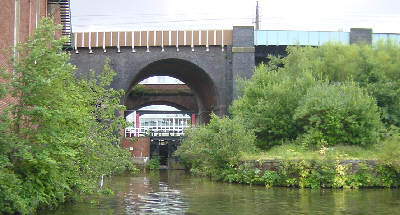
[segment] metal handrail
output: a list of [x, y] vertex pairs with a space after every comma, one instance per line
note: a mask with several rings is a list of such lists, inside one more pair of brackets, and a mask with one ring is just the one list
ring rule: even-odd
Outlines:
[[137, 128], [125, 128], [125, 137], [134, 137], [153, 136], [183, 136], [184, 134], [184, 130], [190, 126], [187, 125], [184, 125], [180, 126], [144, 126]]

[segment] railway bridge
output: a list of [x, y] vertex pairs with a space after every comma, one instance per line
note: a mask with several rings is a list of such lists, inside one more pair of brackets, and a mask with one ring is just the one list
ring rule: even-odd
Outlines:
[[[1, 48], [7, 48], [22, 41], [32, 33], [42, 16], [51, 16], [55, 22], [63, 26], [61, 30], [56, 32], [57, 36], [68, 36], [69, 40], [65, 45], [65, 49], [70, 50], [71, 54], [70, 63], [77, 65], [77, 75], [83, 75], [93, 69], [97, 73], [102, 71], [106, 58], [110, 59], [110, 66], [117, 73], [111, 87], [118, 90], [122, 89], [126, 92], [121, 100], [121, 104], [126, 106], [128, 110], [125, 115], [135, 112], [135, 127], [126, 130], [126, 136], [141, 136], [147, 132], [145, 128], [151, 128], [153, 139], [157, 143], [158, 151], [174, 150], [176, 143], [167, 148], [162, 140], [173, 139], [183, 134], [183, 129], [191, 124], [208, 122], [211, 111], [219, 115], [226, 114], [229, 106], [237, 95], [236, 78], [249, 78], [253, 75], [254, 66], [261, 62], [266, 61], [266, 55], [285, 55], [286, 46], [298, 45], [303, 46], [319, 46], [327, 42], [340, 42], [344, 44], [363, 43], [371, 44], [380, 39], [392, 39], [400, 41], [400, 34], [386, 33], [373, 33], [371, 29], [352, 28], [350, 32], [334, 31], [308, 31], [256, 30], [251, 26], [234, 26], [229, 29], [164, 29], [130, 30], [115, 32], [75, 32], [71, 21], [70, 0], [41, 0], [21, 1], [14, 1], [2, 1], [1, 27], [4, 31], [0, 32]], [[166, 114], [175, 114], [165, 119], [143, 118], [144, 115], [151, 113], [139, 109], [146, 106], [155, 104], [165, 104], [175, 107], [181, 111]], [[139, 87], [138, 83], [152, 76], [169, 76], [180, 80], [185, 85], [146, 85]], [[5, 107], [10, 98], [0, 101], [0, 109]], [[6, 57], [0, 54], [0, 64], [4, 66]], [[136, 154], [144, 151], [132, 150]], [[177, 114], [185, 112], [185, 116]], [[168, 133], [168, 138], [162, 135]], [[139, 121], [142, 115], [143, 122]]]
[[340, 42], [345, 44], [354, 43], [371, 43], [377, 39], [390, 37], [399, 38], [399, 34], [373, 34], [371, 29], [353, 29], [349, 32], [303, 31], [274, 31], [254, 30], [252, 26], [235, 26], [231, 29], [195, 30], [157, 30], [114, 32], [73, 32], [71, 63], [77, 65], [78, 73], [84, 73], [90, 70], [101, 71], [106, 58], [110, 58], [111, 66], [117, 74], [111, 87], [124, 90], [126, 94], [120, 103], [129, 107], [129, 109], [136, 109], [144, 105], [159, 104], [162, 100], [171, 106], [184, 107], [180, 102], [170, 102], [173, 100], [166, 100], [166, 95], [139, 98], [132, 94], [134, 87], [144, 79], [154, 76], [169, 76], [178, 79], [186, 84], [193, 96], [192, 104], [189, 105], [192, 111], [196, 112], [197, 122], [207, 122], [211, 112], [221, 115], [226, 114], [228, 106], [237, 95], [235, 78], [251, 78], [255, 65], [265, 60], [269, 54], [278, 55], [285, 55], [285, 48], [290, 45], [313, 46], [318, 46], [328, 42]]

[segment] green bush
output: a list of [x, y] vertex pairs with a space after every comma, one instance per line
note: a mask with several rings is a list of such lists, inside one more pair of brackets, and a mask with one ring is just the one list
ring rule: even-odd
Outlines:
[[17, 211], [23, 214], [31, 213], [33, 212], [31, 207], [29, 207], [30, 201], [33, 199], [29, 198], [24, 198], [21, 180], [18, 179], [15, 174], [11, 173], [4, 169], [0, 169], [0, 208], [2, 213], [7, 213], [11, 214]]
[[337, 144], [349, 144], [370, 145], [377, 142], [378, 132], [381, 126], [377, 118], [387, 126], [398, 124], [400, 117], [400, 86], [400, 65], [397, 60], [400, 55], [400, 46], [389, 40], [387, 43], [380, 42], [374, 46], [345, 45], [333, 43], [329, 43], [316, 48], [295, 46], [287, 48], [288, 56], [283, 58], [271, 57], [268, 65], [261, 64], [255, 70], [253, 77], [249, 80], [239, 80], [240, 97], [234, 101], [230, 109], [232, 116], [242, 118], [246, 128], [253, 130], [257, 138], [256, 143], [259, 148], [267, 149], [272, 146], [296, 140], [296, 142], [308, 145]]
[[331, 83], [342, 82], [353, 80], [368, 91], [376, 100], [382, 112], [382, 122], [389, 128], [391, 125], [400, 126], [400, 97], [398, 96], [400, 92], [400, 44], [396, 41], [387, 40], [389, 41], [380, 41], [372, 46], [368, 45], [345, 45], [338, 43], [328, 43], [316, 48], [291, 46], [287, 48], [288, 56], [280, 60], [284, 66], [284, 70], [293, 75], [306, 71], [310, 71], [317, 80], [329, 80]]
[[378, 153], [379, 160], [389, 167], [391, 167], [399, 173], [400, 173], [400, 134], [399, 136], [400, 129], [396, 128], [397, 127], [392, 127], [390, 131], [387, 134], [387, 135], [384, 140], [379, 146], [379, 155]]
[[159, 170], [160, 164], [160, 157], [156, 156], [154, 156], [154, 157], [150, 159], [148, 166], [150, 170]]
[[295, 109], [294, 119], [303, 123], [305, 132], [301, 138], [306, 145], [316, 145], [324, 143], [330, 146], [340, 144], [344, 144], [360, 145], [364, 146], [377, 143], [378, 137], [378, 132], [381, 126], [379, 111], [374, 98], [370, 96], [353, 82], [330, 84], [324, 82], [309, 89], [305, 97], [301, 100], [299, 106]]
[[196, 173], [208, 175], [215, 175], [212, 171], [217, 171], [237, 162], [241, 152], [250, 152], [254, 150], [254, 142], [255, 138], [252, 132], [245, 130], [242, 122], [238, 119], [231, 119], [225, 116], [221, 118], [212, 113], [210, 122], [208, 125], [204, 125], [189, 129], [185, 131], [186, 136], [183, 140], [181, 145], [176, 152], [176, 155], [180, 157], [181, 161], [185, 164], [187, 168], [191, 168]]
[[308, 88], [316, 84], [315, 80], [308, 71], [294, 76], [284, 70], [280, 70], [276, 65], [271, 64], [267, 65], [261, 64], [256, 68], [252, 78], [248, 81], [242, 81], [243, 89], [243, 95], [233, 102], [230, 110], [235, 117], [242, 118], [246, 128], [253, 130], [258, 139], [257, 146], [261, 148], [269, 148], [274, 145], [280, 144], [284, 141], [294, 139], [303, 132], [303, 126], [301, 121], [297, 121], [293, 118], [295, 110], [306, 92]]

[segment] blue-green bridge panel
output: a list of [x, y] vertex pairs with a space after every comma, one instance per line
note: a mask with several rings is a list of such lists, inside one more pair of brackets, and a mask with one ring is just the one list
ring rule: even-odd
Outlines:
[[344, 44], [349, 44], [349, 38], [350, 32], [341, 32], [319, 31], [295, 31], [273, 30], [256, 30], [254, 34], [254, 39], [255, 45], [301, 45], [318, 46], [323, 44], [327, 42], [340, 42]]
[[399, 43], [400, 43], [400, 34], [392, 33], [375, 33], [373, 34], [372, 35], [372, 42], [375, 43], [381, 40], [385, 41], [389, 39], [393, 41], [395, 41]]

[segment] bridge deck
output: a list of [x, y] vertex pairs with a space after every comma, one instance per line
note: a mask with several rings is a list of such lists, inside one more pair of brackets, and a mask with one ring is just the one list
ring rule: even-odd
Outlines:
[[[340, 42], [344, 44], [350, 44], [350, 32], [330, 31], [302, 31], [280, 30], [256, 30], [254, 34], [254, 45], [291, 45], [314, 46], [318, 46], [323, 44], [327, 42]], [[372, 33], [372, 42], [374, 43], [381, 39], [385, 40], [389, 39], [396, 40], [400, 43], [400, 34], [392, 33]]]
[[87, 48], [102, 47], [104, 50], [108, 47], [132, 47], [133, 52], [135, 47], [151, 47], [155, 46], [159, 47], [172, 46], [192, 46], [190, 47], [199, 46], [223, 46], [232, 44], [232, 30], [192, 30], [186, 31], [182, 30], [168, 31], [158, 31], [155, 30], [151, 31], [138, 31], [116, 32], [74, 32], [74, 47], [76, 51], [79, 48]]
[[[122, 47], [132, 47], [132, 51], [134, 52], [135, 47], [155, 47], [178, 46], [219, 46], [223, 47], [228, 45], [232, 45], [233, 35], [233, 30], [184, 30], [162, 31], [153, 30], [151, 31], [138, 31], [116, 32], [74, 32], [74, 47], [76, 51], [79, 48], [89, 48], [102, 47], [105, 51], [107, 47]], [[340, 42], [344, 44], [350, 44], [350, 32], [332, 31], [302, 31], [280, 30], [254, 30], [254, 45], [297, 45], [318, 46], [328, 42]], [[372, 33], [372, 41], [376, 42], [381, 39], [385, 40], [389, 39], [400, 41], [400, 34], [392, 33]]]

